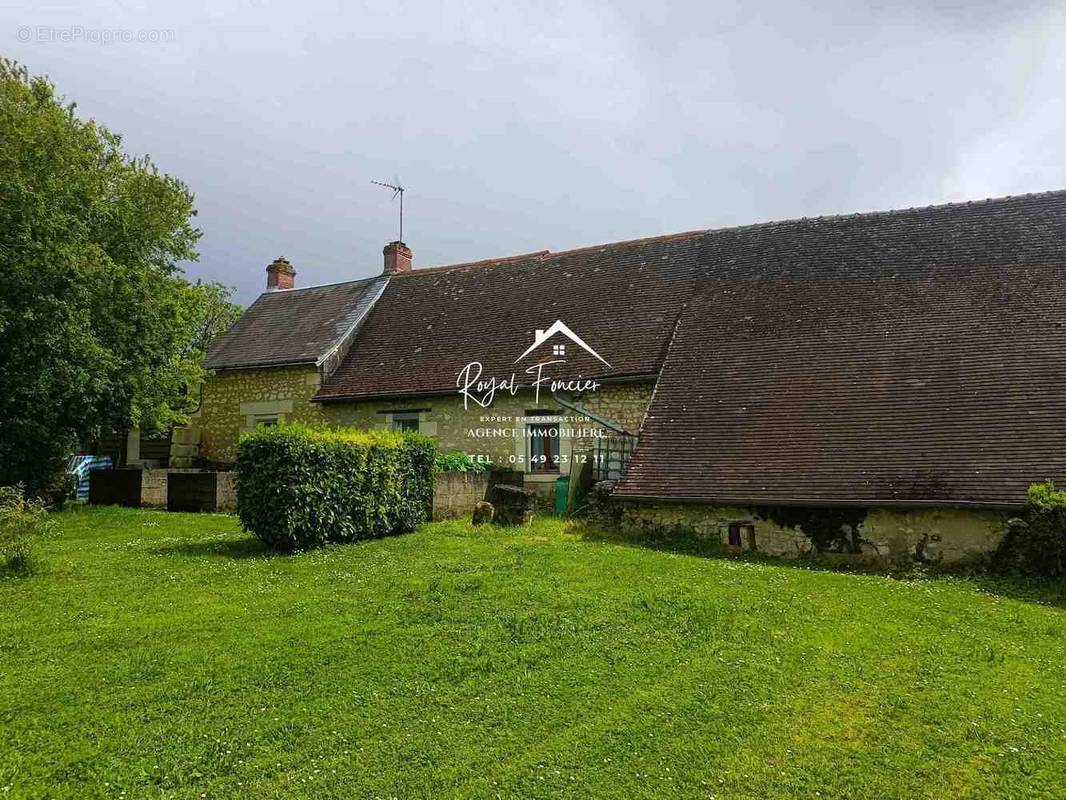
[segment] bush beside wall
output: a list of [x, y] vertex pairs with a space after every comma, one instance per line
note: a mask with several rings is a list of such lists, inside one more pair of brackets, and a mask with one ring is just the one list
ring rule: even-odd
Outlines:
[[412, 531], [429, 517], [432, 499], [435, 448], [431, 438], [415, 434], [318, 428], [302, 425], [284, 425], [258, 429], [244, 436], [238, 447], [236, 464], [237, 512], [243, 527], [271, 547], [288, 552], [316, 547], [332, 542], [344, 542]]
[[997, 571], [1056, 577], [1066, 576], [1066, 491], [1056, 490], [1051, 480], [1029, 486], [1023, 517], [1009, 520], [1007, 534], [993, 558], [993, 564]]
[[435, 460], [435, 468], [438, 473], [463, 473], [482, 474], [490, 472], [493, 467], [491, 463], [479, 460], [462, 451], [452, 451], [454, 452], [438, 453]]

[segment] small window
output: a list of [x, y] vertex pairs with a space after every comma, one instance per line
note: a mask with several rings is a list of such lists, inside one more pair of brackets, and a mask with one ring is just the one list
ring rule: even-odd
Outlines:
[[279, 419], [277, 415], [260, 415], [255, 417], [255, 427], [272, 427], [278, 425]]
[[411, 432], [416, 434], [419, 430], [419, 412], [394, 412], [392, 415], [392, 429], [397, 432], [404, 433]]
[[554, 344], [552, 347], [552, 352], [553, 356], [565, 356], [565, 344]]
[[557, 423], [530, 423], [527, 428], [529, 436], [530, 472], [535, 473], [559, 473], [559, 432]]
[[755, 534], [754, 525], [749, 523], [731, 523], [728, 528], [728, 546], [738, 548], [755, 549]]

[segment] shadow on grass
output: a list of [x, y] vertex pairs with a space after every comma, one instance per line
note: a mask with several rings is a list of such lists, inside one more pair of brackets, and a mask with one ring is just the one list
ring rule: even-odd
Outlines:
[[190, 557], [210, 556], [234, 559], [247, 559], [251, 558], [266, 559], [286, 556], [287, 554], [271, 549], [254, 537], [236, 539], [210, 540], [178, 543], [154, 548], [153, 553], [160, 555], [174, 555]]
[[978, 592], [1016, 600], [1066, 609], [1066, 579], [994, 574], [989, 572], [985, 562], [946, 566], [930, 564], [854, 560], [843, 554], [826, 554], [810, 557], [787, 558], [752, 552], [738, 553], [728, 551], [718, 543], [692, 536], [656, 534], [615, 530], [581, 520], [573, 520], [570, 524], [570, 531], [584, 541], [606, 542], [643, 549], [696, 557], [738, 561], [815, 572], [829, 572], [862, 575], [878, 575], [902, 581], [949, 580], [967, 584]]
[[158, 555], [172, 555], [192, 557], [212, 556], [239, 560], [253, 559], [291, 558], [311, 553], [322, 553], [337, 548], [339, 552], [346, 548], [406, 535], [406, 532], [392, 532], [381, 536], [350, 541], [329, 543], [321, 547], [314, 547], [303, 550], [284, 551], [272, 548], [253, 536], [237, 539], [225, 539], [205, 540], [170, 544], [154, 548], [153, 552]]
[[1066, 610], [1066, 579], [1018, 576], [1004, 576], [988, 574], [973, 574], [963, 578], [979, 592], [1016, 600], [1050, 606]]

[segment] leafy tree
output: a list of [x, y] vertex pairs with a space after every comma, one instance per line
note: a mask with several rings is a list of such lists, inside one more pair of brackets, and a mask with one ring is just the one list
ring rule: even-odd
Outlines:
[[211, 343], [227, 331], [242, 313], [242, 308], [229, 300], [232, 289], [217, 283], [197, 281], [194, 285], [180, 281], [176, 290], [177, 314], [173, 340], [169, 343], [173, 350], [172, 358], [167, 367], [154, 371], [145, 377], [147, 383], [139, 384], [133, 398], [130, 419], [143, 430], [151, 431], [165, 430], [175, 424], [182, 424], [188, 420], [185, 412], [198, 404], [198, 399], [186, 395], [187, 388], [197, 386], [204, 378], [204, 371], [200, 365]]
[[160, 172], [148, 158], [132, 158], [123, 153], [121, 137], [92, 121], [80, 120], [47, 79], [33, 76], [16, 63], [0, 59], [0, 485], [23, 481], [31, 487], [42, 486], [59, 460], [102, 432], [138, 426], [151, 431], [181, 421], [190, 404], [184, 386], [201, 378], [199, 362], [208, 341], [234, 318], [227, 289], [213, 284], [188, 284], [176, 262], [196, 259], [193, 196], [181, 181]]

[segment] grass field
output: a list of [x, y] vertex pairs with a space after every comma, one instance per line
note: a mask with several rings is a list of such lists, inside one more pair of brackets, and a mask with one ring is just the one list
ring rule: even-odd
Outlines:
[[101, 509], [60, 514], [60, 532], [41, 544], [47, 568], [35, 577], [0, 579], [0, 797], [285, 797], [842, 797], [1062, 798], [1066, 793], [1066, 615], [1062, 585], [1022, 585], [945, 579], [909, 581], [670, 553], [583, 538], [551, 520], [524, 531], [474, 530], [463, 524], [435, 524], [408, 535], [289, 557], [268, 555], [228, 517]]

